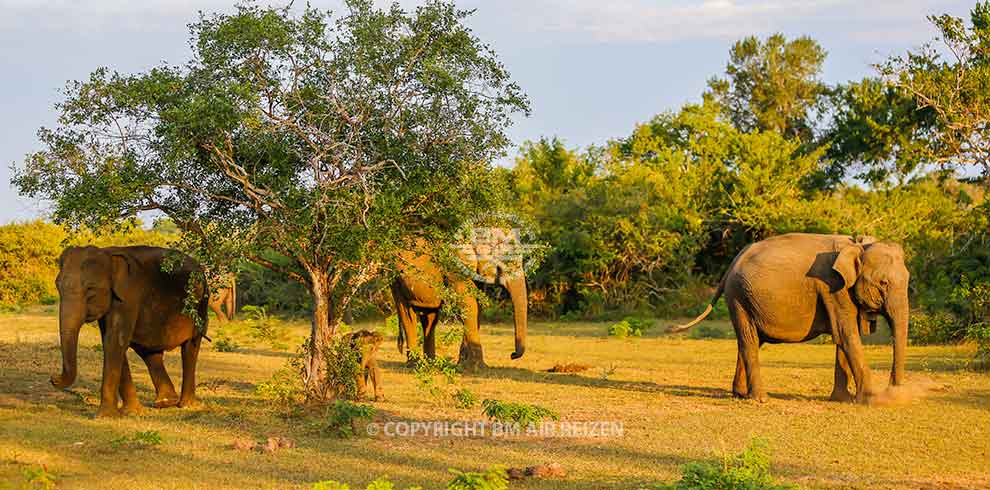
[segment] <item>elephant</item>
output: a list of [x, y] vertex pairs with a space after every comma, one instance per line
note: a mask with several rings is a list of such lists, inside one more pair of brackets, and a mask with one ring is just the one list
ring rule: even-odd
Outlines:
[[526, 282], [522, 267], [522, 258], [518, 256], [497, 261], [499, 256], [489, 245], [475, 244], [458, 247], [458, 257], [472, 277], [444, 271], [429, 254], [425, 243], [420, 240], [414, 250], [405, 250], [399, 254], [398, 276], [390, 286], [400, 326], [397, 344], [400, 351], [409, 355], [409, 349], [416, 345], [416, 317], [423, 328], [424, 342], [424, 353], [429, 359], [436, 356], [436, 328], [443, 301], [440, 289], [445, 286], [450, 288], [461, 301], [461, 314], [464, 326], [464, 333], [459, 352], [459, 364], [462, 368], [473, 370], [486, 367], [479, 333], [480, 313], [477, 299], [471, 294], [470, 281], [483, 284], [494, 284], [507, 289], [513, 305], [515, 348], [510, 357], [514, 360], [522, 357], [525, 351], [528, 303]]
[[382, 380], [381, 372], [376, 359], [377, 352], [383, 340], [381, 333], [364, 330], [347, 333], [341, 340], [347, 342], [355, 351], [359, 352], [360, 371], [357, 376], [356, 383], [359, 396], [364, 396], [366, 387], [369, 382], [373, 385], [374, 400], [379, 401], [383, 400], [381, 384]]
[[215, 314], [217, 318], [221, 323], [233, 320], [236, 312], [236, 278], [232, 273], [223, 278], [224, 287], [217, 288], [214, 293], [210, 295], [209, 302], [209, 307]]
[[[891, 386], [903, 384], [909, 314], [908, 286], [910, 275], [904, 261], [904, 252], [899, 244], [870, 237], [793, 233], [773, 237], [747, 246], [735, 258], [721, 280], [712, 300], [703, 313], [689, 324], [671, 328], [675, 332], [687, 330], [706, 317], [723, 293], [736, 335], [738, 352], [732, 391], [735, 396], [765, 401], [766, 395], [759, 368], [759, 347], [765, 343], [793, 343], [811, 340], [823, 334], [831, 334], [836, 346], [832, 400], [869, 403], [877, 397], [860, 337], [875, 330], [877, 316], [883, 316], [891, 328], [893, 336], [893, 359], [891, 373]], [[856, 395], [850, 394], [848, 384], [851, 377], [855, 381]]]
[[[195, 319], [182, 312], [186, 303], [188, 281], [203, 277], [202, 269], [194, 259], [177, 251], [157, 247], [141, 246], [100, 248], [89, 246], [67, 248], [60, 256], [56, 286], [60, 295], [59, 322], [62, 363], [61, 373], [52, 375], [51, 384], [63, 390], [74, 383], [77, 373], [77, 353], [79, 332], [84, 323], [98, 321], [103, 345], [103, 365], [100, 404], [96, 417], [135, 413], [141, 410], [126, 355], [129, 346], [146, 362], [156, 391], [155, 407], [189, 406], [195, 403], [195, 373], [200, 344], [206, 333], [208, 296], [204, 278], [190, 287], [195, 303]], [[177, 395], [163, 363], [163, 353], [181, 346], [182, 378], [181, 397]], [[122, 410], [118, 408], [118, 392], [122, 401]]]

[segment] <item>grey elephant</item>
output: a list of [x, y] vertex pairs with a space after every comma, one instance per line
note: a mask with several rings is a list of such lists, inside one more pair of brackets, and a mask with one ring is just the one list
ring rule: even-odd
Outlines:
[[[724, 294], [737, 339], [738, 355], [732, 390], [735, 396], [766, 400], [766, 394], [759, 369], [759, 347], [765, 343], [790, 343], [806, 341], [830, 333], [836, 344], [835, 381], [831, 400], [869, 403], [876, 395], [860, 336], [874, 330], [877, 317], [882, 315], [891, 327], [894, 339], [891, 385], [903, 384], [909, 313], [908, 286], [910, 273], [905, 265], [903, 250], [898, 244], [866, 237], [855, 239], [849, 236], [792, 233], [771, 238], [749, 245], [738, 254], [722, 278], [714, 296], [704, 313], [688, 324], [671, 329], [675, 332], [687, 330], [707, 316], [720, 296]], [[849, 394], [848, 385], [850, 377], [855, 381], [856, 395]]]
[[398, 266], [399, 274], [390, 286], [400, 325], [398, 343], [399, 351], [407, 353], [417, 343], [416, 323], [421, 324], [424, 337], [424, 354], [431, 359], [436, 355], [436, 329], [440, 311], [443, 305], [442, 288], [449, 287], [457, 298], [461, 298], [461, 313], [464, 326], [464, 334], [459, 353], [458, 364], [467, 369], [477, 369], [485, 366], [479, 330], [480, 311], [477, 299], [471, 293], [470, 282], [495, 284], [507, 289], [513, 305], [515, 336], [515, 348], [510, 359], [518, 359], [524, 355], [527, 330], [528, 297], [521, 256], [497, 261], [492, 257], [506, 257], [486, 244], [475, 244], [458, 247], [458, 257], [466, 269], [458, 273], [445, 272], [427, 252], [425, 243], [420, 242], [415, 250], [401, 252]]
[[[204, 280], [191, 287], [195, 303], [195, 314], [201, 323], [199, 328], [196, 320], [183, 312], [187, 295], [187, 284], [197, 276], [202, 277], [202, 270], [195, 260], [176, 251], [157, 247], [134, 246], [130, 247], [73, 247], [65, 250], [59, 260], [60, 269], [55, 282], [60, 295], [59, 318], [62, 370], [50, 379], [53, 386], [62, 389], [72, 386], [77, 374], [77, 353], [79, 332], [84, 323], [98, 321], [103, 343], [103, 365], [100, 407], [96, 413], [98, 417], [119, 415], [118, 392], [126, 415], [141, 409], [126, 356], [127, 349], [132, 348], [146, 363], [156, 390], [155, 407], [187, 406], [195, 402], [195, 372], [200, 346], [207, 324], [207, 293]], [[182, 355], [182, 389], [179, 397], [164, 367], [163, 353], [180, 346]], [[169, 272], [164, 272], [162, 265], [167, 260]]]

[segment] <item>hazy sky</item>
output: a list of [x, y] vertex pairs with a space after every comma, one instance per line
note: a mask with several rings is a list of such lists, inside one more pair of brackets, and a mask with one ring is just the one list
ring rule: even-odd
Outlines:
[[[517, 122], [510, 131], [515, 143], [550, 135], [561, 136], [569, 146], [584, 146], [628, 134], [636, 123], [700, 98], [707, 79], [723, 70], [732, 41], [747, 35], [782, 32], [790, 36], [811, 35], [829, 52], [823, 73], [829, 84], [871, 75], [870, 64], [919, 45], [935, 34], [924, 17], [946, 12], [965, 17], [975, 1], [945, 0], [461, 0], [460, 5], [478, 10], [469, 22], [481, 38], [492, 45], [514, 77], [531, 98], [533, 114]], [[0, 0], [0, 202], [0, 223], [38, 217], [45, 205], [19, 197], [9, 184], [10, 164], [20, 164], [25, 154], [39, 148], [35, 135], [38, 127], [55, 123], [53, 107], [66, 80], [84, 79], [98, 65], [124, 72], [142, 71], [164, 61], [180, 65], [188, 56], [186, 24], [196, 19], [197, 11], [229, 10], [235, 0], [87, 0]], [[337, 8], [340, 1], [309, 1], [316, 8]]]

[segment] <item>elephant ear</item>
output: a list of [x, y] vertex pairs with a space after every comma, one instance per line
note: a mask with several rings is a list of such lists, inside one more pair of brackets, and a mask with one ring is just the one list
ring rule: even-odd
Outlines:
[[138, 280], [140, 266], [134, 258], [124, 253], [111, 253], [111, 288], [115, 297], [119, 300], [126, 303], [136, 302], [138, 297]]
[[851, 244], [840, 249], [832, 268], [836, 272], [843, 278], [844, 284], [844, 288], [848, 289], [853, 286], [857, 280], [861, 271], [862, 265], [861, 256], [863, 252], [862, 246], [858, 244]]

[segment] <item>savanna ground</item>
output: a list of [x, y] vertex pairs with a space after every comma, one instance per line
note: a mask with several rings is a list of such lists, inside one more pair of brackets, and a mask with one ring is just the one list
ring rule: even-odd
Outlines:
[[[140, 416], [109, 420], [92, 418], [98, 399], [101, 361], [97, 328], [85, 326], [80, 343], [79, 379], [70, 392], [53, 390], [47, 378], [60, 364], [55, 312], [51, 309], [0, 316], [0, 481], [16, 489], [24, 480], [23, 471], [43, 466], [56, 477], [57, 488], [174, 488], [178, 489], [309, 488], [315, 482], [332, 478], [359, 486], [386, 474], [400, 488], [413, 485], [439, 489], [451, 478], [447, 469], [480, 470], [495, 466], [520, 467], [556, 461], [568, 471], [566, 479], [512, 481], [510, 489], [635, 489], [648, 482], [677, 480], [682, 464], [740, 451], [754, 435], [768, 438], [773, 449], [773, 470], [779, 478], [810, 488], [931, 489], [990, 488], [990, 376], [965, 370], [973, 351], [966, 347], [911, 347], [908, 362], [911, 397], [894, 405], [869, 407], [829, 402], [835, 347], [823, 343], [764, 347], [760, 356], [771, 399], [767, 404], [731, 399], [729, 389], [736, 356], [735, 340], [699, 340], [661, 335], [662, 327], [636, 339], [605, 338], [606, 323], [532, 322], [526, 356], [511, 362], [512, 341], [510, 324], [482, 327], [489, 371], [461, 376], [460, 385], [485, 398], [538, 404], [558, 411], [563, 421], [620, 421], [624, 427], [621, 438], [456, 438], [363, 436], [345, 439], [325, 435], [313, 428], [313, 419], [286, 419], [273, 414], [270, 405], [255, 394], [255, 386], [285, 364], [290, 354], [240, 336], [237, 323], [226, 329], [242, 346], [237, 352], [219, 352], [207, 343], [199, 361], [199, 407], [184, 409], [145, 409]], [[480, 407], [465, 410], [438, 404], [423, 393], [389, 337], [382, 349], [386, 401], [376, 403], [376, 421], [443, 420], [483, 420]], [[234, 440], [263, 439], [267, 436], [291, 437], [297, 447], [268, 453], [232, 449]], [[889, 373], [890, 347], [870, 344], [866, 352], [881, 384]], [[149, 405], [154, 396], [145, 365], [132, 352], [130, 360], [142, 402]], [[158, 431], [162, 444], [136, 449], [110, 442], [138, 431]], [[586, 363], [593, 368], [578, 374], [552, 374], [544, 371], [555, 363]], [[292, 346], [305, 335], [307, 323], [288, 322]], [[173, 381], [181, 380], [178, 352], [166, 356]], [[707, 323], [726, 329], [727, 321]]]

